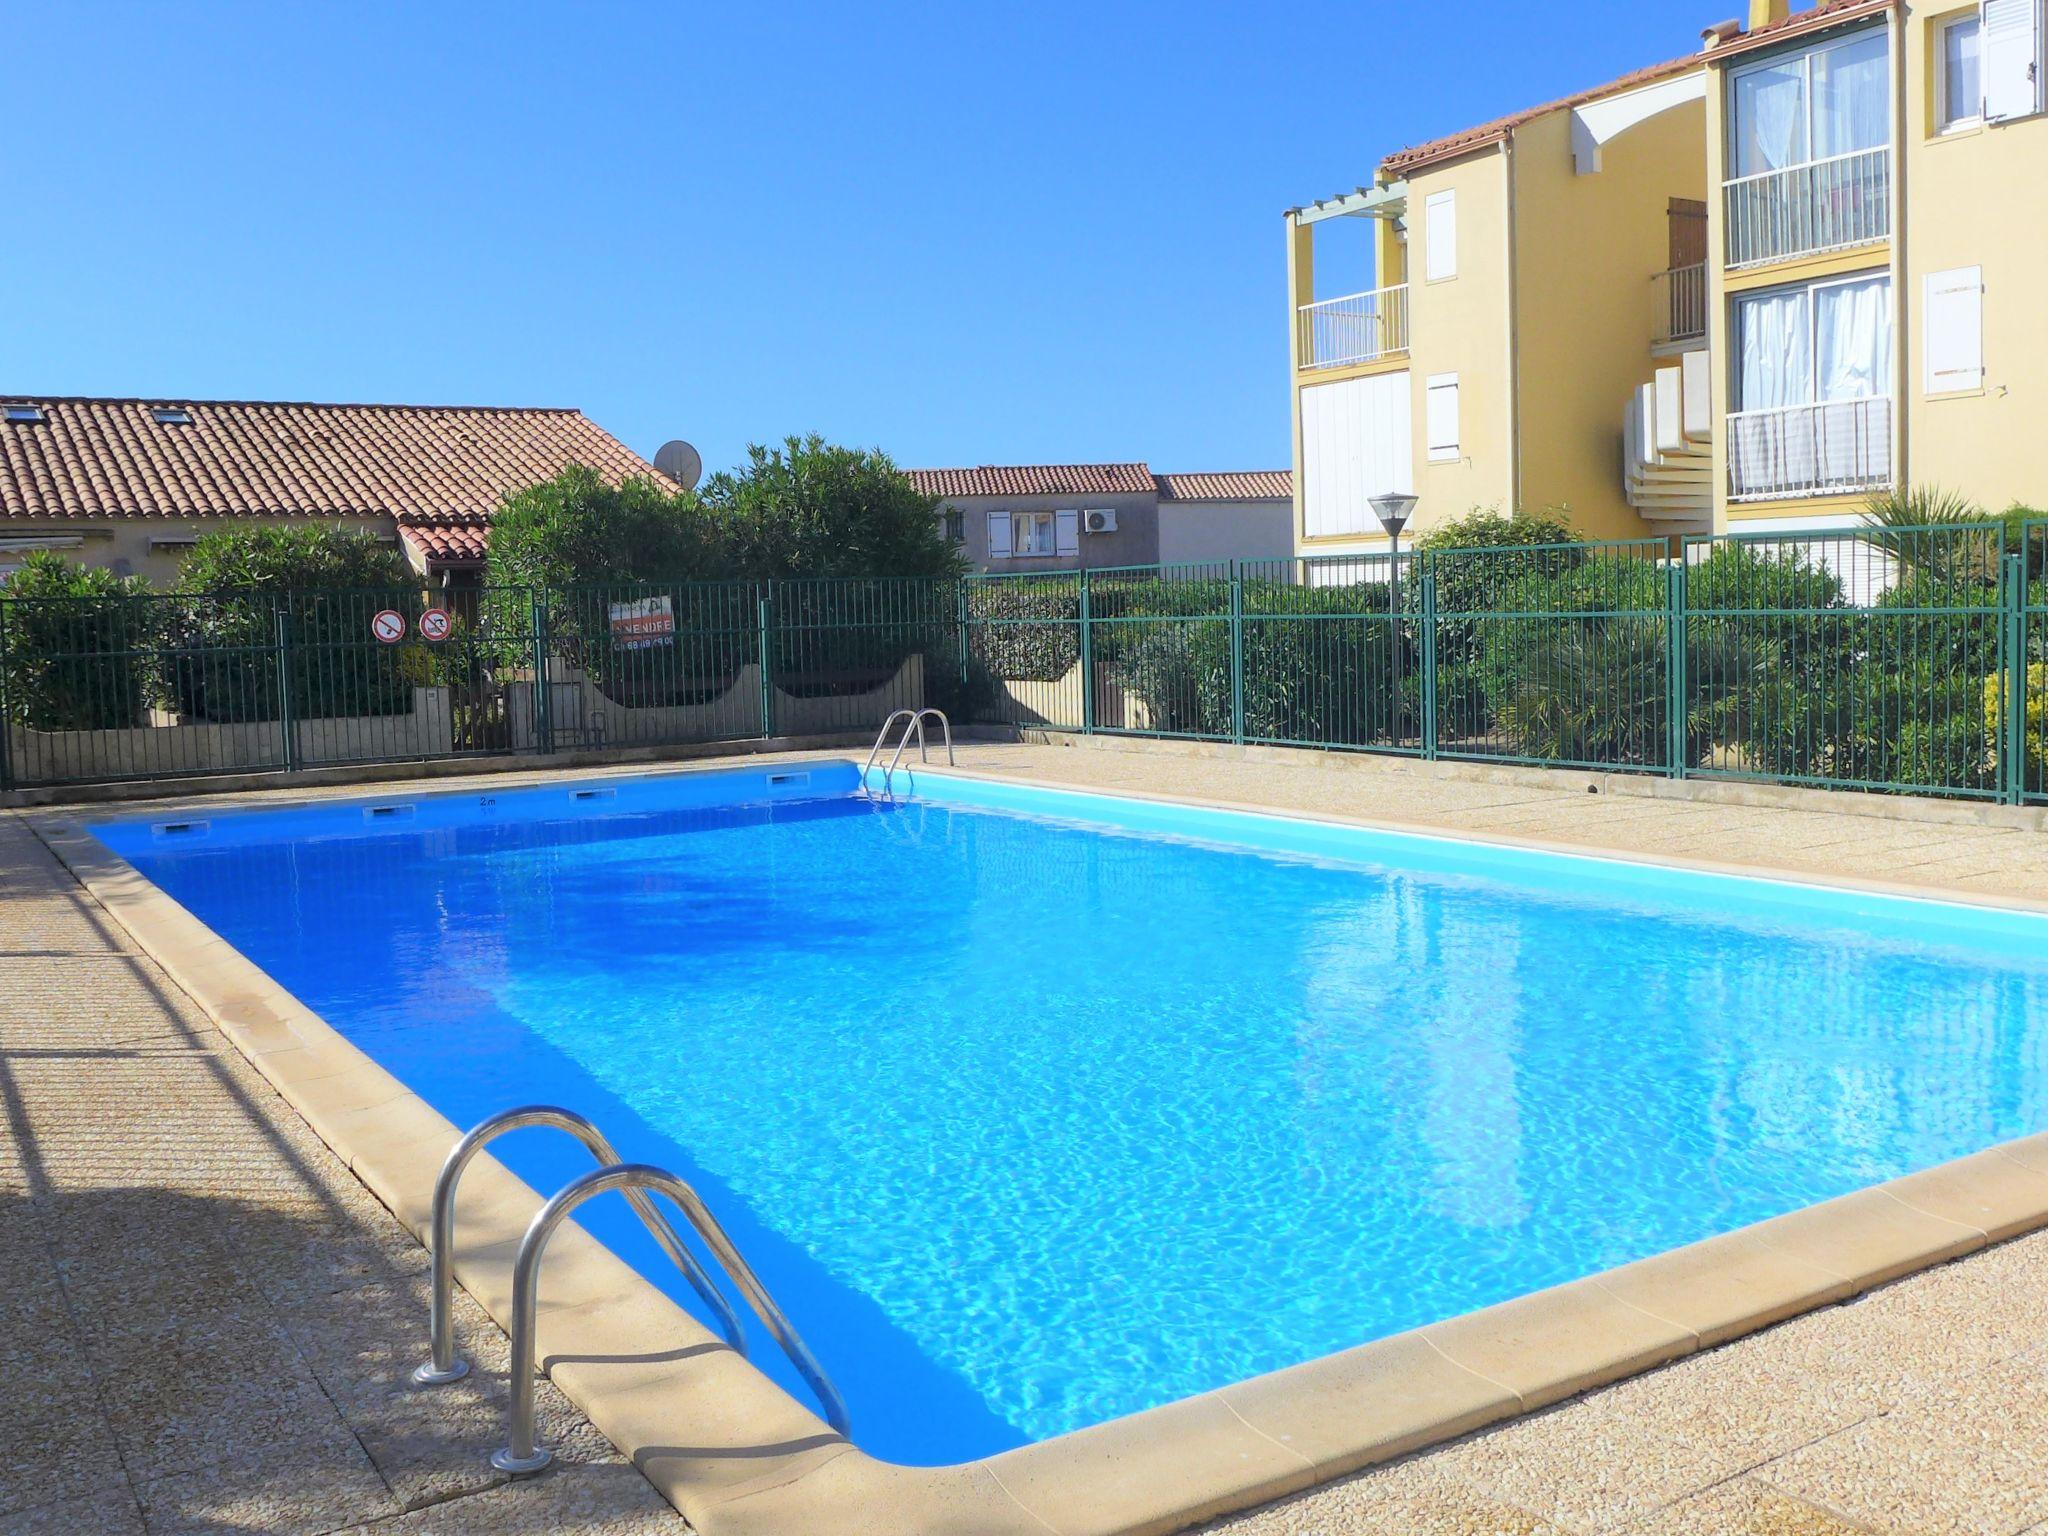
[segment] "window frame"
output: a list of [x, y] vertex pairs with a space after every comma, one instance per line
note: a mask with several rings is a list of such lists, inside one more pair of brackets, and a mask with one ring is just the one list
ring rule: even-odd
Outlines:
[[[1899, 394], [1896, 375], [1899, 339], [1897, 288], [1889, 269], [1874, 269], [1861, 272], [1759, 287], [1732, 295], [1733, 311], [1729, 328], [1732, 346], [1730, 381], [1735, 391], [1732, 414], [1743, 415], [1772, 410], [1795, 410], [1862, 399], [1884, 398], [1896, 401]], [[1893, 376], [1887, 380], [1888, 387], [1876, 395], [1828, 400], [1819, 394], [1819, 308], [1815, 296], [1825, 289], [1856, 286], [1883, 281], [1888, 291], [1887, 318], [1892, 327]], [[1807, 335], [1808, 398], [1782, 407], [1748, 406], [1740, 398], [1742, 347], [1742, 306], [1747, 302], [1797, 292], [1805, 297], [1805, 327]]]
[[[1934, 116], [1933, 135], [1937, 137], [1972, 131], [1984, 126], [1982, 14], [1980, 8], [1973, 7], [1932, 20], [1934, 39], [1930, 54], [1934, 80], [1933, 102]], [[1976, 94], [1966, 113], [1952, 116], [1949, 92], [1947, 44], [1951, 33], [1966, 25], [1976, 30], [1978, 41]]]
[[[1725, 130], [1724, 181], [1743, 181], [1884, 149], [1890, 151], [1898, 138], [1894, 79], [1895, 63], [1889, 37], [1889, 23], [1879, 23], [1822, 41], [1797, 52], [1776, 53], [1729, 69], [1724, 102]], [[1816, 154], [1814, 73], [1813, 62], [1819, 56], [1873, 37], [1884, 41], [1887, 131], [1880, 144], [1823, 156]], [[1745, 172], [1739, 171], [1741, 118], [1737, 109], [1737, 81], [1768, 69], [1779, 69], [1796, 60], [1800, 68], [1805, 158], [1781, 167]]]
[[[1057, 553], [1056, 514], [1051, 511], [1012, 511], [1011, 516], [1011, 557], [1024, 559], [1055, 558]], [[1032, 547], [1027, 547], [1025, 535], [1028, 530], [1044, 528], [1044, 549], [1037, 548], [1035, 539], [1030, 540]]]

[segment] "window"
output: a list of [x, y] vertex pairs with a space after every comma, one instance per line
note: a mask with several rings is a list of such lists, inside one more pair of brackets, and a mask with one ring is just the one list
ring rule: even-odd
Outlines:
[[1455, 278], [1458, 273], [1456, 199], [1455, 190], [1446, 190], [1431, 194], [1425, 199], [1424, 240], [1425, 280], [1432, 282]]
[[965, 543], [964, 513], [956, 508], [947, 508], [943, 515], [944, 536], [950, 541], [956, 544]]
[[1935, 61], [1936, 78], [1935, 125], [1938, 133], [1973, 126], [1982, 120], [1981, 24], [1978, 15], [1968, 14], [1937, 25]]
[[1736, 302], [1736, 412], [1728, 421], [1729, 494], [1736, 499], [1770, 499], [1850, 490], [1888, 484], [1891, 478], [1893, 325], [1890, 277], [1874, 275], [1778, 289], [1743, 296]]
[[1011, 514], [1012, 538], [1011, 542], [1014, 554], [1019, 557], [1051, 556], [1055, 554], [1055, 518], [1052, 512], [1021, 512]]
[[46, 420], [42, 407], [32, 404], [14, 403], [6, 405], [4, 409], [6, 422], [18, 424], [42, 424]]
[[1457, 373], [1428, 376], [1425, 387], [1426, 456], [1429, 462], [1455, 461], [1461, 457], [1459, 421], [1459, 381]]
[[182, 407], [158, 407], [151, 410], [152, 419], [158, 424], [167, 425], [191, 425], [192, 418], [188, 410]]
[[1743, 413], [1891, 394], [1892, 356], [1891, 284], [1888, 276], [1873, 276], [1774, 290], [1741, 298], [1736, 305], [1736, 332], [1738, 341], [1737, 406]]
[[1982, 0], [1979, 35], [1982, 114], [1986, 121], [1994, 123], [2031, 115], [2042, 110], [2043, 66], [2043, 19], [2040, 0]]
[[1924, 280], [1925, 391], [1930, 394], [1977, 390], [1983, 385], [1982, 272], [1979, 266], [1927, 274]]
[[1888, 146], [1890, 139], [1889, 59], [1886, 32], [1881, 29], [1863, 32], [1792, 58], [1780, 58], [1739, 71], [1732, 78], [1730, 165], [1737, 179]]

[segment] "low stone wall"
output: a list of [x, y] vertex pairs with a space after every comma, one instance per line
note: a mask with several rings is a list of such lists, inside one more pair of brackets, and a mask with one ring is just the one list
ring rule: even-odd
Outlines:
[[[1049, 680], [995, 679], [995, 711], [1007, 723], [1019, 725], [1047, 725], [1055, 728], [1080, 729], [1084, 688], [1082, 668], [1078, 661], [1059, 678]], [[1152, 729], [1152, 712], [1143, 699], [1098, 674], [1095, 690], [1094, 723], [1098, 729], [1143, 731]]]
[[[282, 769], [287, 758], [283, 723], [277, 720], [228, 723], [173, 721], [169, 723], [103, 730], [45, 731], [19, 725], [5, 727], [10, 777], [22, 784], [193, 775], [240, 770]], [[412, 711], [403, 714], [295, 720], [292, 727], [297, 762], [303, 766], [452, 755], [454, 748], [453, 716], [447, 687], [414, 688]]]
[[[759, 665], [741, 666], [726, 691], [700, 703], [633, 707], [609, 699], [583, 669], [556, 661], [549, 671], [550, 720], [555, 745], [595, 747], [680, 744], [759, 737], [767, 734]], [[880, 686], [855, 694], [804, 696], [773, 689], [773, 729], [777, 735], [800, 736], [877, 728], [894, 709], [921, 707], [924, 701], [923, 656], [914, 653]], [[507, 691], [513, 751], [532, 751], [541, 745], [533, 708], [533, 690], [522, 681], [514, 681]]]

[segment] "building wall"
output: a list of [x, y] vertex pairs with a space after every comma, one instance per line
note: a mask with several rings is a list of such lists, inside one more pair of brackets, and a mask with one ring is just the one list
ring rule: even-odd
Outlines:
[[[1936, 136], [1933, 48], [1937, 23], [1976, 8], [1951, 4], [1908, 5], [1901, 28], [1904, 50], [1901, 141], [1905, 192], [1902, 373], [1906, 481], [1958, 491], [1993, 511], [2015, 502], [2048, 508], [2048, 335], [2048, 114]], [[1972, 266], [1983, 268], [1983, 387], [1966, 393], [1929, 394], [1925, 372], [1925, 281], [1927, 274]]]
[[[397, 544], [396, 525], [390, 518], [342, 519], [323, 517], [292, 519], [208, 518], [142, 518], [36, 524], [27, 522], [0, 521], [0, 538], [80, 538], [79, 545], [54, 551], [75, 564], [112, 569], [120, 574], [143, 576], [156, 588], [167, 589], [175, 584], [186, 549], [160, 541], [191, 539], [227, 528], [262, 526], [316, 526], [368, 533]], [[0, 580], [19, 564], [23, 554], [0, 549]]]
[[[1410, 528], [1416, 533], [1480, 507], [1512, 512], [1517, 500], [1512, 444], [1511, 354], [1514, 322], [1510, 300], [1510, 161], [1503, 147], [1494, 146], [1473, 155], [1418, 171], [1409, 177], [1407, 263], [1409, 279], [1414, 485], [1418, 501]], [[1459, 378], [1460, 451], [1458, 459], [1432, 463], [1427, 456], [1425, 391], [1428, 377], [1454, 372]], [[1427, 198], [1447, 188], [1456, 192], [1458, 261], [1456, 277], [1429, 282], [1423, 232]]]
[[[1012, 574], [1158, 563], [1159, 537], [1158, 499], [1154, 492], [1115, 494], [1092, 493], [1056, 496], [948, 498], [941, 507], [962, 513], [962, 551], [973, 571], [994, 574]], [[994, 559], [989, 557], [987, 518], [988, 512], [1056, 512], [1062, 509], [1082, 510], [1113, 509], [1118, 513], [1118, 530], [1112, 534], [1080, 534], [1078, 556]]]
[[1169, 564], [1284, 558], [1294, 553], [1293, 508], [1291, 501], [1262, 500], [1233, 502], [1162, 502], [1159, 506], [1159, 562]]
[[1557, 111], [1515, 130], [1513, 152], [1517, 369], [1516, 445], [1522, 507], [1568, 507], [1575, 526], [1595, 538], [1642, 538], [1655, 532], [1626, 501], [1622, 479], [1622, 425], [1633, 391], [1653, 377], [1654, 276], [1669, 265], [1669, 200], [1706, 197], [1706, 107], [1698, 100], [1666, 110], [1622, 132], [1602, 147], [1599, 171], [1580, 176], [1572, 153], [1572, 113]]

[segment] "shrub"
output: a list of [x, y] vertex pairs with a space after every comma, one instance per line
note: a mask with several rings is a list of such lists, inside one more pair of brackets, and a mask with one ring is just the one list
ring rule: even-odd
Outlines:
[[492, 519], [486, 569], [487, 586], [558, 591], [583, 586], [706, 579], [738, 574], [738, 563], [713, 535], [712, 519], [693, 492], [673, 492], [651, 479], [630, 479], [614, 486], [588, 466], [572, 465], [553, 478], [507, 497]]
[[[2024, 675], [2023, 725], [2024, 787], [2030, 792], [2048, 791], [2048, 662], [2029, 662]], [[2003, 755], [2005, 710], [2003, 679], [1995, 674], [1984, 679], [1983, 696], [1984, 719], [1989, 751], [1993, 758]]]
[[271, 720], [280, 716], [278, 644], [281, 632], [289, 647], [293, 714], [302, 717], [404, 713], [412, 707], [411, 685], [403, 674], [404, 654], [415, 642], [396, 647], [382, 645], [370, 635], [370, 619], [380, 607], [416, 608], [418, 584], [396, 549], [365, 533], [308, 525], [236, 528], [205, 535], [195, 543], [182, 566], [167, 624], [168, 688], [181, 713], [190, 718], [222, 722]]
[[966, 581], [965, 596], [974, 662], [993, 679], [1017, 681], [1055, 681], [1066, 676], [1079, 660], [1080, 587], [1077, 577], [1021, 577]]
[[31, 553], [0, 594], [0, 607], [4, 607], [4, 687], [9, 716], [32, 728], [49, 731], [111, 729], [139, 725], [156, 689], [159, 606], [142, 578], [120, 576], [102, 568], [76, 566], [51, 551]]
[[1478, 678], [1494, 723], [1513, 754], [1545, 761], [1571, 761], [1629, 766], [1660, 766], [1668, 760], [1669, 693], [1665, 580], [1662, 566], [1652, 560], [1596, 553], [1516, 581], [1513, 616], [1474, 620]]

